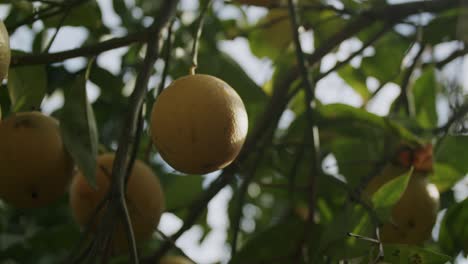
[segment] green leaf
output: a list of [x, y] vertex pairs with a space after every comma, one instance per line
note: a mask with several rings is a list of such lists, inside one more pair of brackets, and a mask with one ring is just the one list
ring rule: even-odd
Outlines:
[[9, 96], [13, 106], [11, 110], [15, 112], [22, 111], [30, 111], [34, 109], [39, 109], [46, 92], [47, 86], [47, 77], [45, 67], [41, 65], [42, 66], [36, 66], [16, 67], [9, 70], [8, 85]]
[[369, 98], [371, 94], [367, 87], [366, 82], [367, 78], [365, 74], [359, 69], [354, 68], [350, 65], [348, 64], [345, 66], [341, 67], [338, 71], [339, 76], [353, 89], [361, 96], [364, 101], [365, 101]]
[[253, 54], [259, 58], [268, 57], [272, 59], [276, 59], [282, 55], [292, 42], [293, 38], [288, 11], [285, 9], [271, 9], [266, 16], [259, 20], [259, 21], [251, 30], [248, 36], [250, 47]]
[[452, 166], [448, 164], [438, 162], [434, 164], [434, 172], [430, 176], [429, 181], [437, 186], [440, 193], [444, 192], [450, 189], [460, 180], [465, 176], [463, 173], [461, 173]]
[[324, 45], [324, 41], [326, 41], [331, 37], [338, 32], [345, 26], [347, 21], [340, 16], [337, 15], [335, 11], [329, 10], [323, 10], [319, 12], [314, 12], [311, 10], [304, 13], [303, 19], [305, 26], [313, 30], [314, 38], [314, 47], [319, 47]]
[[331, 223], [325, 224], [319, 228], [315, 228], [315, 230], [319, 230], [324, 229], [320, 237], [319, 245], [316, 246], [317, 250], [314, 250], [314, 255], [310, 257], [316, 260], [312, 263], [320, 263], [318, 258], [322, 257], [324, 254], [337, 261], [341, 259], [352, 259], [364, 255], [369, 249], [369, 243], [349, 236], [349, 232], [368, 237], [373, 237], [375, 232], [375, 228], [366, 210], [361, 205], [345, 204], [337, 214]]
[[443, 264], [454, 260], [449, 256], [427, 249], [414, 246], [406, 245], [387, 245], [383, 244], [384, 253], [384, 257], [383, 261], [386, 263], [411, 264]]
[[289, 259], [297, 250], [298, 244], [303, 236], [305, 222], [302, 221], [296, 218], [289, 218], [275, 225], [274, 225], [259, 233], [249, 240], [233, 258], [229, 264], [254, 263], [285, 263], [284, 261]]
[[418, 138], [408, 130], [399, 124], [380, 116], [367, 112], [366, 110], [343, 104], [330, 104], [317, 107], [317, 116], [314, 117], [321, 130], [330, 129], [337, 139], [341, 136], [348, 136], [364, 138], [367, 140], [372, 139], [379, 139], [375, 142], [382, 142], [381, 137], [387, 135], [397, 137], [402, 140], [410, 142], [419, 142]]
[[366, 74], [366, 75], [373, 76], [382, 81], [386, 82], [390, 81], [397, 76], [400, 71], [401, 64], [406, 52], [410, 45], [410, 42], [406, 39], [394, 32], [390, 32], [378, 40], [374, 46], [375, 50], [375, 54], [373, 56], [364, 58], [361, 63], [361, 67]]
[[[25, 19], [29, 17], [34, 11], [34, 7], [32, 2], [27, 0], [7, 0], [9, 1], [2, 0], [1, 3], [10, 3], [12, 4], [11, 9], [6, 19], [4, 19], [4, 22], [7, 27], [8, 28], [12, 26], [16, 26]], [[10, 32], [8, 33], [12, 34], [15, 32]]]
[[101, 17], [101, 12], [99, 7], [96, 1], [86, 1], [83, 3], [71, 8], [68, 14], [63, 13], [43, 20], [46, 27], [53, 28], [59, 26], [63, 16], [66, 15], [66, 17], [62, 25], [68, 26], [85, 27], [94, 30], [102, 29], [103, 25]]
[[87, 99], [86, 86], [86, 78], [84, 74], [80, 74], [69, 88], [65, 92], [65, 101], [60, 118], [60, 124], [61, 132], [65, 145], [78, 167], [83, 173], [90, 185], [96, 188], [96, 161], [98, 146], [97, 128], [93, 110]]
[[439, 243], [444, 252], [452, 256], [456, 256], [460, 251], [464, 251], [465, 254], [468, 254], [468, 198], [459, 203], [455, 204], [448, 209], [441, 223], [439, 235]]
[[90, 73], [89, 80], [101, 88], [101, 96], [105, 96], [107, 100], [107, 98], [111, 98], [116, 96], [115, 94], [120, 92], [123, 87], [124, 87], [124, 83], [120, 77], [114, 75], [107, 70], [95, 65], [91, 68]]
[[435, 161], [446, 164], [451, 166], [455, 169], [460, 172], [462, 176], [466, 175], [468, 172], [468, 163], [463, 157], [468, 157], [468, 136], [460, 135], [455, 136], [445, 136], [438, 144], [435, 151]]
[[393, 179], [386, 183], [373, 194], [371, 199], [375, 210], [380, 219], [389, 219], [391, 215], [391, 211], [394, 204], [398, 202], [406, 189], [408, 183], [413, 171], [413, 167], [409, 171]]
[[[370, 174], [373, 170], [377, 161], [382, 159], [384, 153], [383, 150], [383, 144], [378, 144], [376, 140], [362, 138], [348, 138], [340, 137], [342, 138], [332, 140], [330, 145], [331, 150], [337, 161], [340, 174], [345, 176], [348, 183], [352, 186], [356, 186], [361, 180], [363, 176]], [[376, 144], [369, 144], [370, 140], [374, 141], [375, 140]]]
[[452, 41], [458, 39], [457, 36], [458, 23], [460, 22], [459, 16], [463, 14], [463, 12], [460, 7], [460, 9], [452, 9], [448, 11], [442, 13], [429, 22], [427, 26], [423, 27], [422, 34], [423, 38], [423, 42], [434, 45], [439, 43], [444, 42]]
[[199, 194], [203, 192], [202, 184], [204, 180], [202, 176], [198, 175], [186, 175], [182, 176], [173, 174], [168, 175], [173, 178], [165, 189], [166, 207], [170, 210], [182, 209], [187, 207]]
[[437, 79], [436, 81], [435, 71], [433, 67], [431, 67], [423, 72], [423, 73], [415, 82], [412, 90], [413, 94], [416, 117], [421, 127], [426, 128], [431, 128], [436, 126], [438, 121], [438, 117], [436, 109], [436, 97], [438, 86]]

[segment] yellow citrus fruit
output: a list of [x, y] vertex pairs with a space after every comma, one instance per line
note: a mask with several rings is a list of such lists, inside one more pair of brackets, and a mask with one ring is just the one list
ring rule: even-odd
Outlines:
[[9, 37], [8, 32], [3, 22], [1, 20], [0, 23], [0, 82], [7, 76], [10, 63], [11, 55], [10, 47], [9, 42]]
[[159, 264], [192, 264], [194, 263], [184, 257], [178, 256], [165, 256], [160, 260]]
[[37, 112], [16, 113], [0, 123], [0, 197], [8, 203], [19, 208], [33, 208], [47, 205], [63, 196], [72, 177], [73, 163], [71, 158], [66, 151], [60, 135], [58, 122], [54, 119]]
[[[159, 222], [164, 206], [164, 199], [162, 190], [158, 179], [149, 167], [141, 161], [136, 160], [131, 173], [129, 177], [126, 189], [126, 199], [136, 241], [138, 245], [149, 239]], [[70, 204], [74, 218], [80, 226], [84, 227], [90, 222], [94, 212], [109, 190], [113, 163], [115, 155], [111, 153], [100, 155], [97, 160], [98, 166], [96, 176], [97, 190], [89, 185], [83, 174], [80, 171], [73, 179], [70, 190]], [[126, 233], [123, 227], [122, 222], [118, 222], [117, 228], [112, 241], [111, 251], [115, 254], [126, 252], [128, 248]], [[100, 220], [103, 216], [103, 208], [97, 215], [91, 226], [91, 230], [95, 232]]]
[[[399, 201], [395, 204], [392, 210], [392, 223], [385, 223], [382, 228], [380, 233], [382, 242], [387, 243], [415, 244], [420, 244], [429, 238], [436, 220], [439, 204], [439, 193], [435, 185], [429, 183], [425, 173], [414, 172], [409, 181], [407, 187]], [[392, 179], [402, 174], [405, 170], [389, 164], [384, 170], [382, 174], [372, 179], [365, 191], [366, 195], [371, 195], [380, 187]]]
[[248, 118], [243, 102], [235, 90], [222, 80], [209, 75], [196, 74], [183, 77], [175, 81], [161, 93], [153, 106], [151, 120], [151, 129], [152, 139], [164, 160], [175, 169], [185, 173], [194, 174], [205, 174], [226, 167], [236, 158], [245, 140], [248, 128]]

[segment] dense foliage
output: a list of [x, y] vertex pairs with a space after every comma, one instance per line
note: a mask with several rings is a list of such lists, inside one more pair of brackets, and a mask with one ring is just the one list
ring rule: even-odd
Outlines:
[[[143, 62], [146, 52], [159, 43], [157, 63], [150, 70], [150, 81], [143, 84], [146, 90], [141, 130], [127, 132], [136, 135], [138, 150], [136, 156], [150, 165], [162, 183], [166, 199], [166, 210], [182, 219], [185, 225], [170, 239], [156, 235], [140, 252], [142, 262], [147, 263], [163, 254], [182, 254], [172, 243], [194, 224], [204, 232], [200, 244], [212, 228], [207, 221], [207, 203], [223, 188], [230, 188], [233, 194], [228, 204], [229, 228], [225, 243], [231, 247], [230, 263], [337, 263], [341, 260], [352, 260], [356, 263], [372, 263], [380, 253], [386, 263], [444, 263], [468, 252], [468, 198], [456, 199], [453, 188], [468, 173], [468, 93], [462, 82], [461, 60], [468, 51], [468, 6], [457, 0], [438, 0], [395, 3], [378, 0], [303, 0], [296, 2], [301, 35], [314, 37], [307, 52], [297, 54], [287, 1], [214, 1], [207, 9], [199, 44], [197, 72], [215, 76], [230, 84], [243, 99], [249, 118], [249, 133], [243, 149], [235, 161], [209, 183], [204, 175], [184, 175], [167, 166], [151, 143], [148, 129], [151, 108], [160, 89], [173, 80], [188, 74], [192, 63], [192, 46], [206, 1], [201, 1], [195, 10], [179, 5], [174, 13], [169, 6], [177, 1], [136, 0], [132, 1], [112, 0], [112, 7], [119, 22], [109, 26], [103, 22], [102, 5], [93, 0], [1, 0], [7, 11], [4, 22], [12, 38], [26, 32], [33, 40], [27, 50], [19, 50], [14, 45], [8, 79], [0, 91], [0, 104], [5, 118], [15, 112], [41, 108], [50, 96], [64, 95], [65, 103], [51, 114], [61, 121], [62, 134], [77, 164], [92, 183], [96, 153], [116, 151], [119, 144], [134, 144], [119, 137], [129, 128], [128, 113], [134, 111], [136, 100], [128, 95], [141, 84], [136, 77], [146, 70]], [[391, 221], [389, 212], [403, 192], [408, 181], [400, 180], [385, 188], [369, 202], [361, 200], [361, 193], [369, 179], [379, 174], [384, 166], [392, 162], [401, 145], [413, 149], [429, 143], [434, 146], [434, 170], [427, 175], [440, 191], [440, 212], [445, 212], [435, 236], [419, 245], [380, 244], [376, 234], [380, 224]], [[3, 202], [0, 207], [0, 263], [57, 263], [77, 255], [76, 248], [87, 244], [80, 240], [82, 233], [72, 218], [67, 196], [45, 208], [17, 209]], [[220, 48], [220, 42], [246, 38], [252, 52], [258, 58], [271, 61], [274, 71], [270, 80], [259, 86], [237, 61], [235, 49], [228, 53]], [[315, 98], [315, 91], [328, 77], [343, 80], [342, 91], [351, 89], [360, 99], [359, 107], [340, 103], [326, 104]], [[54, 34], [64, 27], [82, 28], [87, 34], [82, 47], [66, 47], [64, 52], [49, 52]], [[382, 99], [382, 91], [397, 87], [401, 93], [392, 101], [388, 114], [381, 116], [368, 111], [370, 105]], [[100, 54], [120, 47], [126, 47], [115, 59], [120, 63], [118, 72], [111, 72], [100, 64]], [[85, 58], [87, 63], [78, 70], [65, 66], [64, 61], [76, 57]], [[86, 100], [85, 86], [92, 83], [99, 95], [92, 103]], [[305, 59], [310, 86], [301, 74], [301, 55]], [[254, 10], [267, 15], [253, 21], [247, 12]], [[400, 175], [407, 178], [411, 171], [408, 166]], [[350, 43], [358, 45], [352, 51], [346, 50]], [[279, 121], [286, 115], [292, 122]], [[331, 58], [336, 58], [334, 66], [329, 64]], [[227, 9], [234, 15], [222, 15]], [[319, 133], [311, 133], [312, 125]], [[153, 20], [162, 24], [152, 26]]]

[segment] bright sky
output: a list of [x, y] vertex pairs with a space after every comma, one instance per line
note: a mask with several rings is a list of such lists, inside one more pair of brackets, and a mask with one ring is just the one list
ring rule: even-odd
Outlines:
[[[226, 238], [226, 231], [229, 225], [227, 217], [226, 204], [232, 193], [230, 189], [224, 189], [213, 200], [209, 205], [208, 221], [213, 230], [202, 245], [195, 243], [201, 235], [201, 230], [195, 226], [187, 232], [177, 241], [177, 245], [192, 258], [199, 263], [211, 263], [221, 260], [227, 261], [229, 254], [229, 249], [223, 243]], [[247, 41], [241, 37], [231, 41], [223, 41], [219, 47], [228, 53], [242, 66], [255, 82], [261, 85], [270, 79], [273, 71], [271, 61], [254, 57], [250, 51]], [[334, 73], [319, 82], [317, 88], [317, 98], [324, 103], [330, 103], [339, 102], [357, 106], [361, 105], [361, 98]], [[52, 52], [79, 47], [83, 44], [88, 34], [87, 30], [71, 27], [63, 27], [60, 32], [51, 49]], [[380, 92], [378, 97], [369, 106], [368, 110], [380, 115], [384, 115], [388, 112], [391, 101], [399, 95], [399, 88], [393, 84], [389, 84]], [[360, 48], [361, 42], [351, 39], [340, 46], [337, 56], [325, 56], [322, 67], [326, 69], [332, 67], [338, 59], [346, 58], [350, 53]], [[119, 57], [126, 51], [126, 47], [101, 54], [98, 59], [98, 64], [114, 73], [118, 72], [120, 63]], [[103, 19], [105, 24], [116, 29], [112, 32], [118, 35], [123, 33], [119, 27], [120, 19], [112, 10], [112, 0], [97, 0], [103, 11]], [[22, 27], [11, 38], [11, 48], [28, 51], [32, 41], [29, 29]], [[173, 215], [166, 212], [161, 219], [160, 229], [168, 235], [172, 234], [182, 225], [182, 221]], [[461, 70], [468, 73], [468, 64], [466, 59], [453, 64], [445, 73], [462, 77], [468, 93], [468, 74], [461, 74]], [[49, 113], [63, 104], [63, 95], [58, 92], [43, 102], [43, 111]], [[215, 6], [222, 17], [238, 17], [240, 14], [237, 8], [227, 7], [221, 10], [219, 1], [215, 1]], [[461, 200], [468, 196], [468, 180], [455, 186], [457, 200]], [[246, 9], [249, 19], [254, 21], [266, 13], [265, 9], [252, 7]], [[68, 69], [73, 71], [81, 68], [86, 64], [84, 59], [69, 59], [65, 64]], [[302, 37], [302, 41], [305, 51], [311, 52], [312, 42], [312, 35], [305, 32]], [[436, 48], [436, 57], [442, 58], [454, 48], [449, 44]], [[193, 10], [197, 8], [197, 1], [182, 0], [182, 8], [186, 10]], [[99, 94], [99, 88], [89, 84], [88, 91], [91, 101], [95, 100]], [[438, 107], [442, 113], [447, 113], [447, 103], [440, 101]], [[0, 5], [0, 18], [5, 18], [7, 10]], [[290, 115], [286, 115], [282, 121], [286, 123], [292, 119]], [[375, 81], [369, 80], [368, 87], [376, 87]], [[37, 22], [33, 29], [38, 30], [43, 26]], [[444, 123], [447, 117], [442, 117], [439, 122]], [[459, 263], [468, 263], [460, 259]], [[244, 221], [244, 225], [252, 225]], [[127, 0], [127, 4], [134, 1]], [[208, 177], [212, 179], [216, 174]], [[54, 31], [49, 31], [50, 36]]]

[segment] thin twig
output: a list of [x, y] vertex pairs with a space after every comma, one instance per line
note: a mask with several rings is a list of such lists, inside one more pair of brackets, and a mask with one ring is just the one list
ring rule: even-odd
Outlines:
[[386, 24], [377, 32], [373, 35], [364, 43], [360, 49], [352, 53], [349, 57], [342, 61], [338, 62], [330, 69], [324, 73], [319, 74], [315, 79], [319, 80], [347, 64], [354, 58], [359, 55], [366, 49], [379, 39], [392, 28], [392, 24], [388, 23], [384, 23]]
[[288, 184], [278, 183], [268, 183], [256, 181], [253, 181], [261, 187], [268, 188], [277, 189], [281, 189], [287, 191], [291, 190], [296, 191], [304, 192], [308, 191], [308, 188], [306, 187], [294, 186], [291, 188], [289, 182]]
[[103, 52], [127, 46], [135, 42], [146, 42], [151, 33], [147, 30], [143, 31], [134, 33], [123, 37], [113, 38], [106, 41], [101, 42], [97, 44], [69, 50], [53, 53], [40, 54], [28, 55], [21, 55], [13, 56], [11, 60], [11, 67], [15, 67], [19, 66], [30, 65], [46, 64], [60, 62], [68, 59], [80, 57], [91, 57], [99, 54]]
[[161, 75], [161, 79], [160, 83], [156, 92], [156, 97], [160, 95], [164, 88], [166, 84], [166, 81], [170, 67], [171, 55], [174, 38], [172, 37], [173, 33], [173, 25], [175, 20], [172, 20], [168, 28], [168, 33], [166, 41], [166, 49], [163, 57], [164, 61], [164, 66], [163, 71]]
[[[10, 35], [20, 27], [24, 25], [30, 24], [33, 23], [38, 20], [43, 20], [57, 15], [62, 13], [65, 9], [65, 5], [59, 6], [54, 5], [50, 5], [34, 13], [17, 23], [11, 27], [8, 27], [7, 29]], [[85, 2], [90, 0], [73, 0], [66, 6], [72, 8], [80, 5], [85, 3]]]
[[[147, 105], [151, 105], [151, 103], [154, 103], [155, 99], [160, 95], [164, 88], [166, 84], [166, 80], [169, 72], [170, 66], [172, 48], [174, 40], [172, 32], [175, 19], [172, 19], [170, 23], [168, 28], [168, 32], [165, 45], [165, 51], [163, 57], [164, 62], [164, 66], [163, 71], [161, 75], [161, 80], [159, 85], [156, 91], [155, 98], [152, 97], [152, 93], [148, 93]], [[145, 156], [144, 161], [148, 163], [150, 158], [152, 147], [153, 149], [153, 144], [151, 140], [149, 140], [146, 147], [145, 152]], [[150, 109], [148, 113], [152, 113]]]
[[134, 146], [131, 152], [130, 156], [129, 163], [125, 177], [125, 184], [127, 184], [132, 171], [133, 167], [138, 155], [138, 152], [140, 144], [141, 137], [143, 130], [144, 121], [143, 112], [143, 106], [141, 106], [139, 112], [140, 112], [137, 123], [137, 130], [135, 134], [135, 139]]
[[383, 244], [380, 237], [380, 228], [378, 225], [375, 229], [375, 233], [378, 241], [379, 241], [378, 245], [379, 251], [378, 255], [375, 261], [376, 264], [382, 261], [383, 260], [385, 255], [384, 252]]
[[468, 102], [459, 107], [456, 112], [453, 113], [453, 114], [445, 124], [437, 128], [433, 129], [433, 134], [440, 134], [442, 133], [447, 134], [448, 131], [452, 126], [455, 123], [459, 120], [467, 116], [468, 114]]
[[60, 14], [63, 10], [59, 7], [54, 5], [50, 5], [50, 6], [45, 7], [35, 11], [30, 15], [12, 26], [7, 26], [7, 30], [11, 36], [19, 27], [20, 27], [26, 24], [29, 24], [34, 22], [37, 20], [41, 19], [50, 15], [50, 14], [55, 15]]
[[267, 138], [264, 141], [260, 149], [257, 153], [257, 155], [254, 159], [252, 166], [247, 174], [243, 179], [242, 183], [237, 194], [239, 199], [236, 207], [233, 224], [232, 239], [231, 245], [232, 257], [235, 256], [237, 251], [238, 237], [240, 229], [240, 222], [242, 218], [243, 214], [243, 207], [245, 203], [245, 200], [248, 188], [250, 184], [254, 178], [259, 165], [262, 160], [264, 156], [267, 145], [271, 143], [276, 127], [272, 127]]
[[71, 10], [71, 6], [67, 6], [64, 13], [59, 22], [53, 36], [52, 37], [43, 52], [44, 53], [48, 53], [55, 40], [58, 35], [59, 32], [63, 25]]
[[156, 232], [166, 241], [167, 241], [172, 244], [172, 246], [180, 252], [186, 258], [190, 261], [194, 263], [196, 263], [193, 259], [188, 256], [181, 248], [176, 245], [175, 241], [174, 241], [169, 237], [162, 232], [161, 230], [157, 229], [156, 228]]
[[458, 49], [454, 51], [445, 58], [441, 60], [434, 63], [432, 62], [428, 63], [424, 63], [422, 66], [423, 68], [433, 64], [435, 64], [435, 67], [439, 69], [443, 68], [446, 65], [456, 59], [468, 54], [468, 45], [465, 45], [465, 47], [461, 49]]
[[84, 261], [89, 255], [89, 254], [93, 248], [95, 243], [95, 242], [94, 238], [81, 252], [79, 250], [77, 253], [75, 257], [73, 258], [71, 258], [65, 262], [62, 263], [66, 264], [70, 264], [68, 263], [74, 264], [83, 263], [83, 259]]
[[405, 112], [408, 116], [414, 116], [415, 112], [414, 105], [410, 99], [411, 98], [410, 91], [410, 81], [414, 71], [419, 62], [420, 58], [422, 55], [425, 49], [425, 45], [421, 45], [419, 50], [417, 54], [415, 56], [412, 63], [406, 70], [402, 78], [401, 88], [401, 92], [399, 97], [397, 100], [399, 106], [404, 108]]
[[380, 242], [380, 241], [376, 239], [363, 236], [351, 233], [348, 233], [347, 235], [354, 238], [365, 241], [377, 244], [381, 243]]
[[[94, 224], [96, 224], [98, 215], [102, 208], [104, 208], [109, 199], [109, 194], [106, 194], [105, 196], [99, 203], [93, 211], [88, 221], [85, 226], [84, 230], [78, 242], [75, 246], [75, 247], [71, 252], [64, 262], [65, 263], [79, 263], [77, 262], [72, 261], [72, 259], [79, 259], [79, 257], [74, 257], [75, 255], [79, 256], [81, 247], [86, 241], [89, 236], [90, 235], [93, 228]], [[106, 167], [101, 167], [102, 170], [110, 176], [111, 174], [104, 168]]]
[[[306, 226], [310, 228], [313, 226], [313, 216], [315, 211], [316, 187], [317, 180], [316, 177], [321, 174], [319, 163], [319, 138], [318, 129], [313, 119], [313, 109], [315, 97], [315, 84], [312, 83], [307, 67], [305, 58], [300, 41], [299, 34], [299, 24], [295, 6], [293, 0], [288, 0], [289, 12], [293, 34], [298, 65], [302, 76], [302, 83], [305, 90], [305, 103], [307, 123], [305, 134], [305, 144], [312, 141], [311, 153], [312, 151], [312, 165], [309, 174], [310, 174], [309, 181], [309, 212], [308, 219], [309, 225]], [[305, 232], [309, 235], [311, 233]]]
[[[379, 39], [392, 28], [392, 24], [390, 23], [386, 23], [382, 28], [382, 29], [377, 32], [366, 41], [359, 50], [355, 51], [344, 60], [336, 63], [332, 68], [327, 71], [323, 73], [318, 74], [315, 78], [315, 82], [317, 82], [322, 79], [326, 77], [331, 73], [336, 71], [347, 64], [353, 59], [357, 56], [361, 54], [364, 50], [370, 46], [376, 41]], [[296, 90], [292, 91], [289, 96], [289, 98], [292, 98], [299, 91], [301, 87], [299, 85]]]
[[308, 133], [304, 133], [303, 144], [301, 144], [297, 145], [296, 150], [296, 155], [291, 168], [291, 171], [288, 178], [289, 179], [288, 188], [288, 193], [290, 205], [290, 208], [294, 206], [296, 182], [296, 175], [305, 152], [306, 146], [309, 147], [310, 144], [305, 144], [305, 143], [307, 139], [305, 138], [309, 136], [309, 134]]
[[155, 20], [153, 24], [148, 30], [150, 34], [147, 44], [147, 49], [142, 68], [137, 77], [134, 90], [130, 97], [130, 109], [127, 115], [124, 123], [125, 125], [119, 140], [119, 145], [117, 149], [112, 172], [111, 193], [109, 210], [116, 210], [119, 215], [123, 217], [124, 226], [126, 230], [128, 244], [130, 249], [131, 262], [135, 264], [139, 263], [136, 245], [132, 227], [125, 199], [125, 179], [127, 170], [131, 162], [128, 158], [129, 153], [135, 148], [138, 120], [145, 96], [149, 79], [155, 62], [159, 56], [161, 40], [160, 35], [163, 29], [167, 27], [168, 22], [173, 15], [179, 1], [165, 0], [161, 8], [160, 15]]
[[206, 0], [206, 2], [201, 11], [200, 16], [198, 20], [198, 24], [194, 35], [194, 39], [192, 49], [192, 64], [190, 70], [190, 74], [194, 75], [197, 67], [198, 67], [198, 59], [199, 41], [201, 36], [205, 18], [206, 16], [207, 11], [209, 8], [212, 2], [212, 0]]
[[264, 155], [264, 151], [260, 151], [256, 156], [253, 164], [251, 169], [247, 175], [243, 180], [239, 189], [237, 193], [238, 197], [238, 201], [235, 207], [235, 211], [233, 220], [232, 225], [231, 256], [234, 257], [237, 252], [238, 243], [238, 239], [240, 228], [240, 223], [243, 216], [243, 208], [245, 201], [247, 190], [252, 178], [254, 177], [257, 170], [258, 166]]

